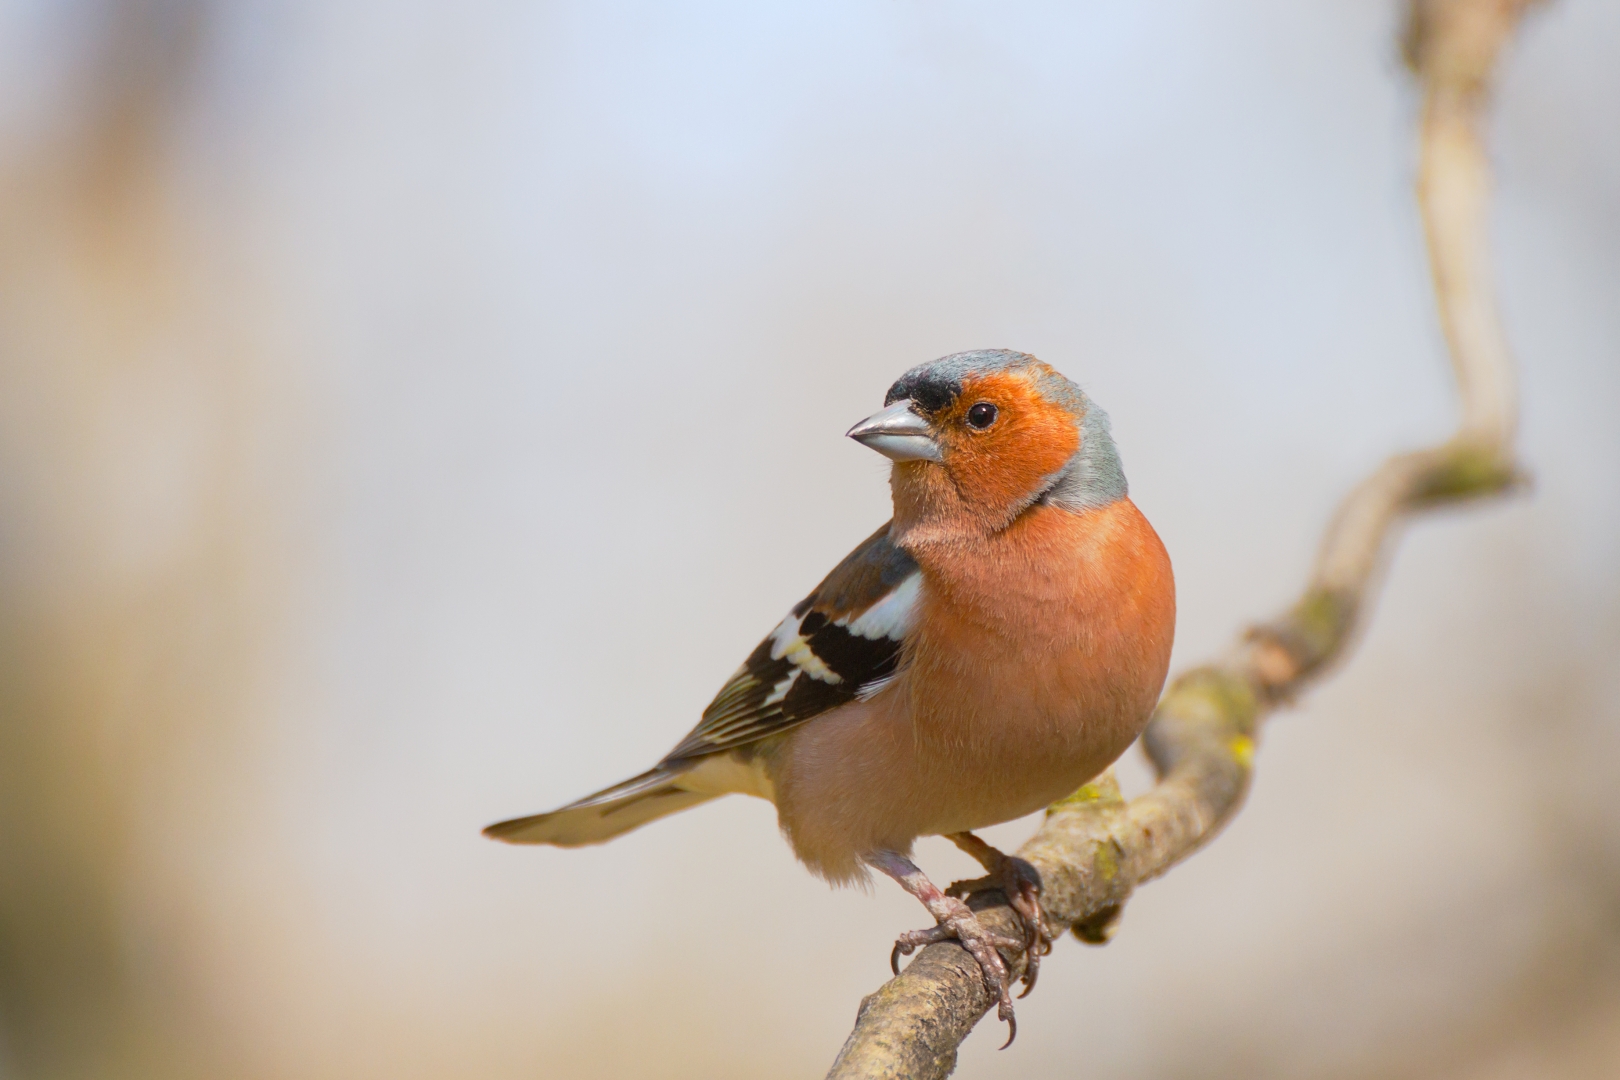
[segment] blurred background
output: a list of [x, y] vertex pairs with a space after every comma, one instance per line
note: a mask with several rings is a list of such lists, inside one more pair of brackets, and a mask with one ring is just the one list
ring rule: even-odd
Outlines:
[[[1026, 3], [266, 2], [259, 0], [8, 0], [0, 6], [0, 1076], [14, 1078], [814, 1077], [824, 1073], [917, 905], [897, 889], [831, 892], [793, 863], [765, 803], [727, 799], [589, 851], [513, 849], [480, 838], [484, 823], [557, 805], [648, 766], [680, 737], [744, 654], [833, 563], [888, 515], [884, 461], [841, 437], [906, 366], [958, 349], [1000, 345], [1034, 352], [1076, 379], [1111, 412], [1135, 496], [1170, 547], [1179, 581], [1178, 669], [1207, 656], [1298, 589], [1334, 501], [1385, 454], [1443, 438], [1456, 417], [1412, 196], [1416, 95], [1398, 60], [1395, 0]], [[1620, 4], [1561, 0], [1536, 12], [1505, 61], [1493, 124], [1497, 260], [1506, 320], [1522, 366], [1527, 494], [1411, 527], [1359, 651], [1343, 671], [1268, 730], [1250, 803], [1218, 842], [1137, 896], [1107, 949], [1060, 942], [1007, 1053], [983, 1030], [963, 1048], [962, 1077], [1608, 1077], [1620, 1072], [1620, 614]], [[948, 844], [924, 841], [919, 859], [939, 879], [971, 870]], [[1028, 820], [992, 831], [1010, 846], [1034, 829]]]

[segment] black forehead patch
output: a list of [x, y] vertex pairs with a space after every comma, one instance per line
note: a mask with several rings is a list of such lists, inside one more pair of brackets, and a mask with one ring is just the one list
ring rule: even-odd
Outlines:
[[885, 405], [908, 397], [925, 411], [931, 413], [950, 406], [960, 394], [964, 377], [1021, 369], [1038, 363], [1033, 356], [1012, 350], [986, 349], [952, 354], [912, 368], [893, 384], [886, 397]]
[[961, 391], [961, 380], [945, 373], [914, 369], [893, 383], [886, 396], [885, 405], [908, 398], [917, 404], [924, 411], [932, 413], [945, 409], [953, 403]]

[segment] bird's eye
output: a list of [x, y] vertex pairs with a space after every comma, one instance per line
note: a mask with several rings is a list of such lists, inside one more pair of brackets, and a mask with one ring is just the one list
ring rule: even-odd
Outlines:
[[973, 427], [983, 431], [994, 423], [998, 414], [997, 406], [988, 402], [979, 402], [970, 407], [967, 413], [967, 422]]

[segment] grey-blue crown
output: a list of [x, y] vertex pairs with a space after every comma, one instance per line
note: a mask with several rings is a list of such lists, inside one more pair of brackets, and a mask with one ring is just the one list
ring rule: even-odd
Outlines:
[[1109, 505], [1129, 492], [1106, 412], [1092, 402], [1077, 385], [1028, 354], [1004, 348], [959, 352], [908, 369], [890, 388], [884, 404], [909, 398], [930, 414], [951, 404], [960, 393], [965, 377], [1037, 367], [1036, 386], [1043, 398], [1065, 409], [1074, 417], [1080, 433], [1080, 447], [1063, 468], [1049, 478], [1038, 498], [1075, 511]]

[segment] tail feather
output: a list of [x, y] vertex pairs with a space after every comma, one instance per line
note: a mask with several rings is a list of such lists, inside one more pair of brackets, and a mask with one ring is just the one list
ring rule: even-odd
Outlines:
[[551, 812], [499, 822], [484, 829], [484, 835], [510, 843], [523, 844], [547, 844], [568, 847], [604, 842], [656, 819], [714, 798], [715, 794], [683, 790], [674, 783], [681, 772], [665, 768], [654, 769]]

